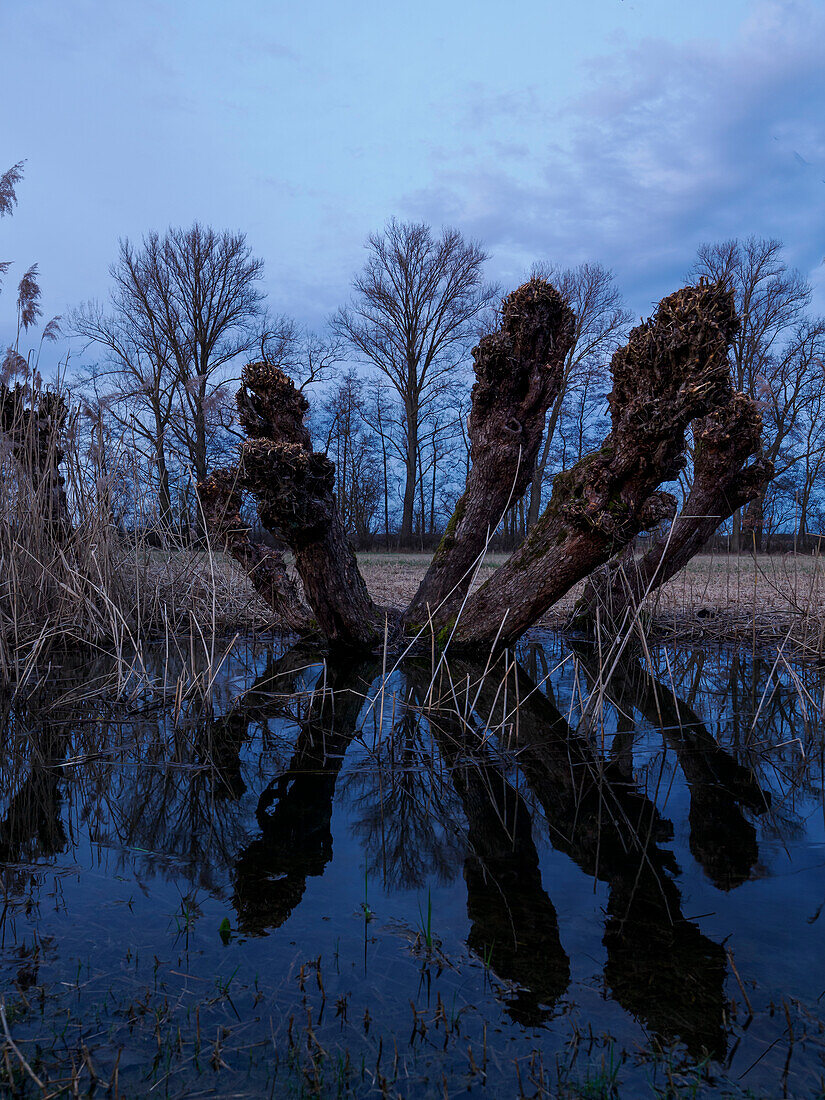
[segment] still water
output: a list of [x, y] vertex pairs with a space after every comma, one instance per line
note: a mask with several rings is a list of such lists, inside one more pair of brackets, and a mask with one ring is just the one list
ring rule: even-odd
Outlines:
[[7, 1039], [0, 1088], [7, 1095], [99, 1094], [151, 1096], [822, 1096], [825, 1085], [825, 850], [822, 713], [825, 671], [777, 653], [671, 647], [607, 658], [552, 635], [540, 635], [493, 666], [432, 658], [333, 664], [275, 641], [238, 645], [192, 689], [166, 652], [147, 676], [113, 686], [105, 661], [55, 667], [28, 699], [3, 704], [4, 754], [0, 772], [0, 978]]

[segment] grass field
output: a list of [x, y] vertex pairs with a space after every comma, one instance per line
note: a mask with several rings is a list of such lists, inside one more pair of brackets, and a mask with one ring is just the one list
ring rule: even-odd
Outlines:
[[[718, 555], [697, 555], [682, 572], [649, 598], [645, 607], [646, 626], [655, 632], [672, 636], [777, 641], [789, 636], [796, 645], [821, 653], [825, 631], [825, 563], [819, 555], [803, 554]], [[432, 555], [417, 553], [361, 553], [358, 560], [374, 600], [385, 606], [402, 606], [412, 597]], [[581, 590], [581, 583], [549, 611], [542, 624], [557, 627], [565, 622]], [[492, 554], [483, 562], [478, 583], [482, 583], [507, 557], [503, 554]]]
[[[47, 629], [43, 625], [43, 609], [36, 598], [28, 607], [29, 593], [37, 597], [36, 589], [18, 584], [13, 590], [27, 596], [11, 603], [18, 611], [0, 635], [0, 667], [15, 666], [43, 647], [51, 636], [88, 640], [96, 629], [102, 645], [111, 634], [126, 648], [139, 638], [189, 634], [207, 646], [209, 637], [254, 634], [280, 628], [268, 606], [258, 597], [242, 570], [223, 553], [173, 550], [128, 551], [112, 568], [113, 583], [98, 592], [93, 580], [71, 576], [49, 601]], [[679, 575], [649, 598], [640, 618], [646, 634], [660, 639], [733, 641], [748, 645], [787, 643], [799, 654], [825, 655], [825, 564], [818, 555], [697, 555]], [[404, 552], [359, 554], [359, 563], [373, 598], [382, 607], [403, 608], [413, 596], [432, 556], [427, 553]], [[539, 625], [563, 629], [580, 591], [580, 583], [549, 611]], [[482, 583], [507, 557], [492, 553], [481, 566], [477, 583]]]
[[[658, 636], [774, 642], [790, 637], [796, 647], [820, 654], [825, 644], [825, 563], [820, 556], [785, 554], [739, 556], [722, 554], [696, 556], [683, 571], [649, 598], [644, 609], [645, 628]], [[205, 554], [177, 552], [170, 554], [155, 551], [146, 578], [154, 592], [153, 607], [175, 608], [174, 621], [183, 624], [190, 612], [202, 624], [213, 615], [220, 630], [259, 630], [273, 626], [271, 612], [255, 593], [239, 568], [222, 554], [210, 560]], [[357, 558], [373, 599], [383, 607], [404, 607], [413, 596], [432, 558], [428, 552], [361, 552]], [[564, 626], [583, 585], [582, 581], [549, 611], [540, 625], [557, 628]], [[491, 553], [481, 566], [477, 584], [483, 583], [508, 555]]]

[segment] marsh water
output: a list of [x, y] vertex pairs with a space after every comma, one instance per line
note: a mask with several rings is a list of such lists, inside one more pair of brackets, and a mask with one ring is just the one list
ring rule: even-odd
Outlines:
[[0, 1087], [7, 1095], [106, 1094], [124, 1096], [487, 1096], [824, 1095], [825, 1058], [825, 815], [822, 714], [825, 670], [772, 652], [666, 647], [614, 657], [551, 635], [536, 635], [515, 653], [487, 666], [422, 655], [402, 661], [331, 662], [273, 639], [234, 645], [193, 682], [191, 659], [158, 652], [155, 664], [114, 683], [109, 663], [67, 658], [3, 708], [0, 960], [5, 1051]]

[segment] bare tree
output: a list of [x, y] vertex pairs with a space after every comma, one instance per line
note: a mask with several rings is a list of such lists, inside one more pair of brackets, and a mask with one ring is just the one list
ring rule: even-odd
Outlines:
[[[821, 429], [818, 423], [822, 401], [823, 369], [825, 362], [825, 319], [817, 318], [799, 321], [787, 335], [782, 349], [767, 359], [759, 383], [758, 395], [764, 426], [762, 454], [773, 464], [775, 472], [774, 488], [780, 488], [789, 472], [800, 462], [807, 466], [806, 481], [816, 464], [814, 453], [822, 447]], [[765, 515], [765, 493], [759, 493], [750, 504], [746, 516], [760, 544]]]
[[[691, 272], [692, 277], [704, 277], [724, 283], [733, 289], [741, 325], [733, 340], [730, 353], [732, 381], [735, 388], [762, 404], [771, 388], [769, 380], [775, 373], [776, 360], [782, 358], [784, 346], [810, 299], [811, 288], [799, 273], [789, 269], [782, 256], [782, 244], [779, 240], [751, 237], [743, 241], [736, 239], [701, 246]], [[761, 546], [761, 515], [763, 495], [760, 491], [749, 507], [756, 545]], [[731, 549], [738, 552], [741, 542], [741, 512], [738, 508], [733, 517]]]
[[[157, 494], [160, 527], [165, 532], [172, 527], [172, 502], [170, 482], [170, 430], [176, 407], [178, 379], [165, 338], [151, 311], [144, 307], [145, 297], [141, 292], [141, 277], [130, 256], [122, 257], [124, 264], [108, 315], [98, 304], [89, 303], [73, 312], [69, 322], [73, 333], [99, 345], [107, 352], [105, 362], [90, 365], [77, 377], [76, 384], [91, 400], [92, 406], [116, 424], [145, 461]], [[128, 280], [130, 293], [123, 289]]]
[[813, 368], [808, 374], [805, 396], [805, 409], [801, 424], [797, 429], [798, 447], [801, 452], [795, 486], [794, 501], [797, 514], [797, 539], [802, 547], [808, 534], [812, 504], [816, 489], [822, 482], [822, 476], [825, 471], [825, 324], [819, 322], [822, 334]]
[[100, 397], [107, 397], [111, 413], [146, 450], [148, 461], [155, 470], [161, 519], [168, 524], [172, 509], [169, 464], [171, 452], [177, 452], [200, 482], [208, 474], [210, 443], [227, 426], [228, 401], [223, 398], [231, 362], [269, 339], [271, 344], [280, 325], [266, 317], [263, 295], [258, 286], [264, 265], [254, 257], [243, 233], [216, 230], [196, 223], [189, 229], [172, 228], [163, 236], [152, 232], [138, 246], [124, 239], [110, 273], [114, 284], [107, 310], [92, 303], [75, 311], [71, 319], [72, 332], [106, 349], [108, 361], [87, 379]]
[[[224, 368], [238, 357], [252, 350], [260, 340], [264, 319], [264, 297], [257, 284], [262, 274], [263, 262], [254, 257], [243, 233], [216, 230], [196, 223], [189, 229], [171, 229], [163, 236], [150, 232], [137, 247], [127, 240], [121, 241], [118, 259], [109, 270], [114, 283], [109, 316], [95, 310], [80, 311], [73, 320], [76, 331], [105, 345], [131, 374], [149, 379], [150, 387], [175, 391], [179, 409], [173, 425], [186, 451], [195, 476], [201, 480], [207, 474], [210, 409], [215, 393], [227, 384]], [[127, 363], [136, 350], [149, 361], [143, 364]]]
[[351, 369], [343, 376], [324, 402], [322, 420], [325, 453], [335, 462], [335, 492], [339, 510], [347, 534], [361, 546], [369, 545], [378, 518], [382, 489], [381, 469], [377, 455], [377, 442], [364, 417], [365, 408], [364, 383]]
[[379, 377], [376, 385], [372, 386], [369, 399], [365, 404], [362, 414], [366, 422], [373, 432], [380, 450], [383, 505], [383, 524], [386, 549], [390, 544], [390, 483], [393, 454], [403, 458], [403, 447], [398, 447], [398, 431], [399, 423], [394, 413], [390, 384], [384, 379]]
[[624, 307], [622, 295], [615, 283], [613, 273], [598, 263], [584, 263], [572, 268], [560, 269], [554, 265], [536, 264], [533, 274], [552, 283], [573, 311], [575, 318], [573, 341], [565, 359], [563, 373], [558, 392], [550, 408], [543, 444], [532, 476], [527, 524], [528, 530], [534, 526], [540, 516], [543, 487], [563, 409], [571, 391], [584, 376], [589, 390], [596, 371], [607, 377], [607, 363], [627, 332], [632, 316]]
[[[221, 374], [223, 367], [256, 346], [264, 310], [264, 296], [257, 286], [263, 271], [263, 262], [254, 257], [243, 233], [214, 230], [196, 223], [189, 230], [171, 229], [162, 240], [156, 233], [145, 238], [137, 260], [145, 278], [146, 302], [159, 324], [177, 370], [182, 414], [178, 422], [180, 435], [186, 446], [196, 480], [206, 478], [210, 406], [216, 392], [229, 381]], [[120, 252], [124, 259], [132, 247], [125, 241]]]
[[405, 474], [400, 537], [404, 544], [412, 540], [422, 417], [466, 353], [469, 342], [477, 334], [479, 321], [495, 300], [497, 289], [483, 282], [482, 269], [487, 256], [477, 243], [467, 242], [457, 230], [445, 228], [437, 239], [427, 224], [400, 222], [392, 219], [382, 232], [370, 235], [367, 246], [370, 255], [362, 272], [354, 279], [352, 305], [340, 310], [333, 319], [333, 328], [367, 362], [385, 374], [400, 396], [404, 415], [403, 455]]
[[452, 475], [456, 465], [460, 459], [465, 427], [462, 423], [462, 413], [461, 394], [450, 390], [432, 411], [425, 423], [420, 470], [421, 477], [419, 494], [422, 504], [420, 511], [419, 529], [432, 539], [452, 514], [456, 500], [466, 479], [462, 477], [456, 488]]

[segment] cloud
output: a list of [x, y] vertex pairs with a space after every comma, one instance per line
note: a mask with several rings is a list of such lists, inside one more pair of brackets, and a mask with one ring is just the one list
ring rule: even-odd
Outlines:
[[[406, 197], [409, 211], [435, 222], [452, 222], [484, 240], [506, 270], [527, 266], [537, 257], [567, 263], [598, 258], [617, 269], [632, 299], [657, 298], [669, 288], [663, 282], [683, 276], [700, 241], [752, 234], [784, 238], [792, 261], [810, 272], [822, 258], [815, 230], [825, 198], [825, 6], [806, 0], [767, 0], [757, 5], [731, 45], [644, 40], [588, 65], [586, 92], [563, 104], [542, 103], [532, 87], [524, 94], [486, 100], [480, 92], [472, 116], [478, 123], [471, 153], [465, 140], [452, 160], [440, 149], [431, 185]], [[531, 147], [530, 158], [497, 155], [493, 150], [507, 138], [513, 145]], [[464, 104], [459, 112], [466, 126], [469, 110]]]

